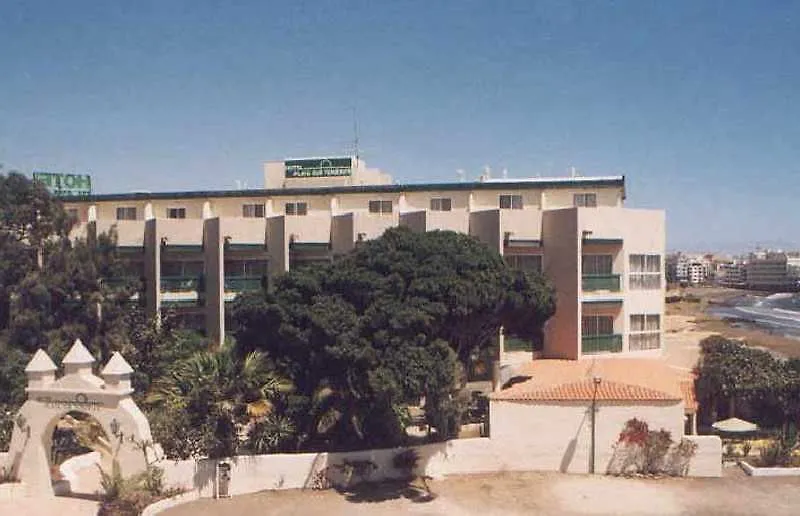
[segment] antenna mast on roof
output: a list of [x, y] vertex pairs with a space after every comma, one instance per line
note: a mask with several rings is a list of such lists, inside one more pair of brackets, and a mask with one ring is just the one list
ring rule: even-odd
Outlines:
[[356, 160], [360, 159], [359, 138], [359, 130], [357, 113], [357, 109], [355, 105], [353, 107], [353, 123], [354, 145], [354, 152]]

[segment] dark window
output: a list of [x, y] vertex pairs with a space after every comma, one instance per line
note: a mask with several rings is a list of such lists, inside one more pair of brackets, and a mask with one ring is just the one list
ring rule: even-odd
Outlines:
[[542, 273], [542, 255], [505, 255], [504, 258], [509, 267], [518, 270], [522, 270], [528, 272]]
[[243, 204], [242, 209], [243, 217], [248, 218], [264, 218], [265, 214], [265, 204]]
[[295, 216], [303, 216], [307, 215], [307, 202], [287, 202], [285, 205], [285, 214]]
[[499, 195], [499, 205], [500, 209], [523, 209], [523, 203], [522, 196], [518, 194], [512, 195]]
[[582, 275], [608, 275], [612, 274], [613, 266], [613, 260], [611, 255], [583, 255], [582, 260]]
[[581, 193], [579, 194], [574, 194], [574, 206], [579, 207], [597, 207], [596, 193]]
[[392, 213], [393, 209], [393, 205], [392, 201], [388, 200], [372, 200], [368, 202], [369, 213]]
[[432, 198], [430, 201], [430, 211], [452, 211], [452, 202], [450, 198]]
[[174, 219], [186, 219], [186, 208], [167, 208], [167, 218]]
[[116, 216], [117, 220], [137, 220], [137, 211], [136, 207], [116, 207]]

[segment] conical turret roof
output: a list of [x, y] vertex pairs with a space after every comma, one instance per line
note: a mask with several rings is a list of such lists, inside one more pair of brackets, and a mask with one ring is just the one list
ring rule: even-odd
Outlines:
[[62, 364], [92, 364], [95, 360], [91, 354], [82, 343], [80, 339], [76, 339], [74, 343], [62, 361]]
[[133, 369], [119, 352], [114, 352], [112, 356], [100, 374], [103, 376], [119, 376], [133, 373]]
[[50, 357], [44, 350], [40, 348], [36, 352], [29, 363], [27, 365], [24, 371], [27, 373], [36, 372], [47, 372], [56, 371], [57, 367]]

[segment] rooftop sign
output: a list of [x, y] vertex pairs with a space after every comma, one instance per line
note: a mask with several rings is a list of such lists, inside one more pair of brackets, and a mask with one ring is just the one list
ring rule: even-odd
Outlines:
[[284, 162], [285, 168], [285, 178], [292, 178], [338, 177], [347, 176], [352, 176], [352, 158], [348, 157], [344, 158], [321, 158], [309, 159], [287, 160]]
[[91, 176], [87, 175], [67, 174], [40, 172], [34, 171], [33, 176], [34, 180], [42, 183], [53, 195], [58, 196], [88, 195], [91, 194], [92, 188]]

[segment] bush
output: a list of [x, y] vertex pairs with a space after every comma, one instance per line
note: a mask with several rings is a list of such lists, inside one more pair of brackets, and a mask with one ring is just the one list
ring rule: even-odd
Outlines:
[[684, 439], [677, 443], [673, 441], [670, 432], [663, 429], [656, 431], [650, 430], [646, 422], [634, 418], [626, 422], [615, 447], [614, 454], [608, 467], [608, 474], [627, 474], [632, 473], [653, 475], [660, 474], [666, 474], [676, 476], [682, 476], [687, 473], [691, 457], [693, 457], [697, 447], [695, 443]]
[[412, 478], [415, 470], [416, 470], [419, 460], [419, 453], [413, 449], [408, 449], [394, 455], [392, 462], [395, 469], [399, 470], [403, 474], [405, 478]]

